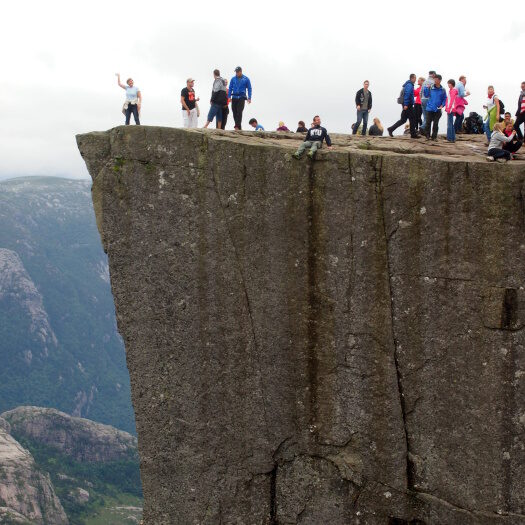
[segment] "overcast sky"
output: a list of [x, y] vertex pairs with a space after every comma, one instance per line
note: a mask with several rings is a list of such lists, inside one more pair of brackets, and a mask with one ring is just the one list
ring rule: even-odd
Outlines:
[[[253, 87], [253, 103], [244, 111], [244, 125], [253, 115], [269, 130], [275, 129], [281, 119], [292, 129], [300, 118], [308, 123], [317, 112], [329, 131], [347, 132], [355, 118], [354, 96], [365, 78], [369, 79], [374, 103], [371, 117], [378, 116], [386, 126], [397, 120], [401, 108], [395, 103], [401, 86], [411, 72], [422, 75], [435, 68], [445, 80], [466, 74], [471, 95], [467, 111], [480, 111], [490, 82], [509, 110], [515, 113], [520, 84], [525, 77], [522, 55], [525, 44], [523, 0], [448, 2], [398, 2], [387, 0], [360, 2], [278, 1], [226, 3], [218, 1], [172, 2], [127, 0], [122, 2], [92, 0], [88, 2], [23, 0], [2, 3], [2, 64], [0, 148], [0, 177], [43, 174], [86, 178], [87, 172], [74, 143], [75, 133], [107, 129], [123, 123], [121, 108], [125, 92], [117, 87], [114, 72], [120, 72], [124, 80], [131, 75], [143, 94], [142, 122], [149, 125], [182, 126], [179, 95], [188, 76], [195, 77], [197, 96], [201, 96], [201, 126], [209, 107], [213, 68], [217, 67], [230, 79], [236, 66], [241, 64]], [[445, 117], [440, 120], [441, 131], [446, 131]]]

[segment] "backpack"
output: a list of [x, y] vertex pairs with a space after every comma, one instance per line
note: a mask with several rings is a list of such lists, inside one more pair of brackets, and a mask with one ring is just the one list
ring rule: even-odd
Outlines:
[[500, 115], [498, 115], [498, 118], [501, 115], [504, 115], [505, 111], [505, 106], [502, 100], [498, 97], [500, 109]]
[[397, 99], [397, 103], [399, 104], [404, 105], [404, 94], [405, 90], [404, 86], [403, 86], [400, 93], [399, 97]]
[[464, 122], [463, 126], [465, 133], [470, 134], [483, 134], [483, 119], [479, 114], [475, 112], [471, 112]]

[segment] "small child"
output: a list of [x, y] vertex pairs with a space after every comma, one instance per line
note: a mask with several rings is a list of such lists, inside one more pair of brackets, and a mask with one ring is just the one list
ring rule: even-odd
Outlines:
[[249, 121], [249, 125], [251, 125], [255, 130], [256, 131], [265, 131], [263, 126], [257, 123], [259, 122], [254, 118], [251, 118]]
[[508, 138], [503, 132], [503, 127], [502, 123], [495, 123], [493, 129], [489, 145], [487, 160], [490, 161], [506, 162], [512, 158], [512, 153], [502, 148], [503, 144], [511, 142], [516, 134], [514, 129]]

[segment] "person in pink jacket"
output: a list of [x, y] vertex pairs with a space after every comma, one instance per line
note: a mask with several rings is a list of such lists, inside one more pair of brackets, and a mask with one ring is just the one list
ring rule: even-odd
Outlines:
[[447, 114], [447, 141], [451, 142], [455, 142], [456, 137], [454, 124], [455, 110], [455, 104], [458, 93], [458, 91], [455, 87], [455, 79], [449, 79], [448, 83], [449, 91], [446, 103], [445, 110]]

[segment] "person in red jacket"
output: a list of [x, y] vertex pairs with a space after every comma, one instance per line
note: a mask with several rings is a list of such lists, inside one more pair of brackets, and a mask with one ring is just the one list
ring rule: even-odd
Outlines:
[[422, 126], [422, 114], [423, 112], [421, 102], [421, 92], [422, 86], [425, 81], [425, 77], [419, 77], [417, 83], [417, 88], [414, 89], [414, 94], [415, 102], [414, 107], [416, 122], [416, 131]]

